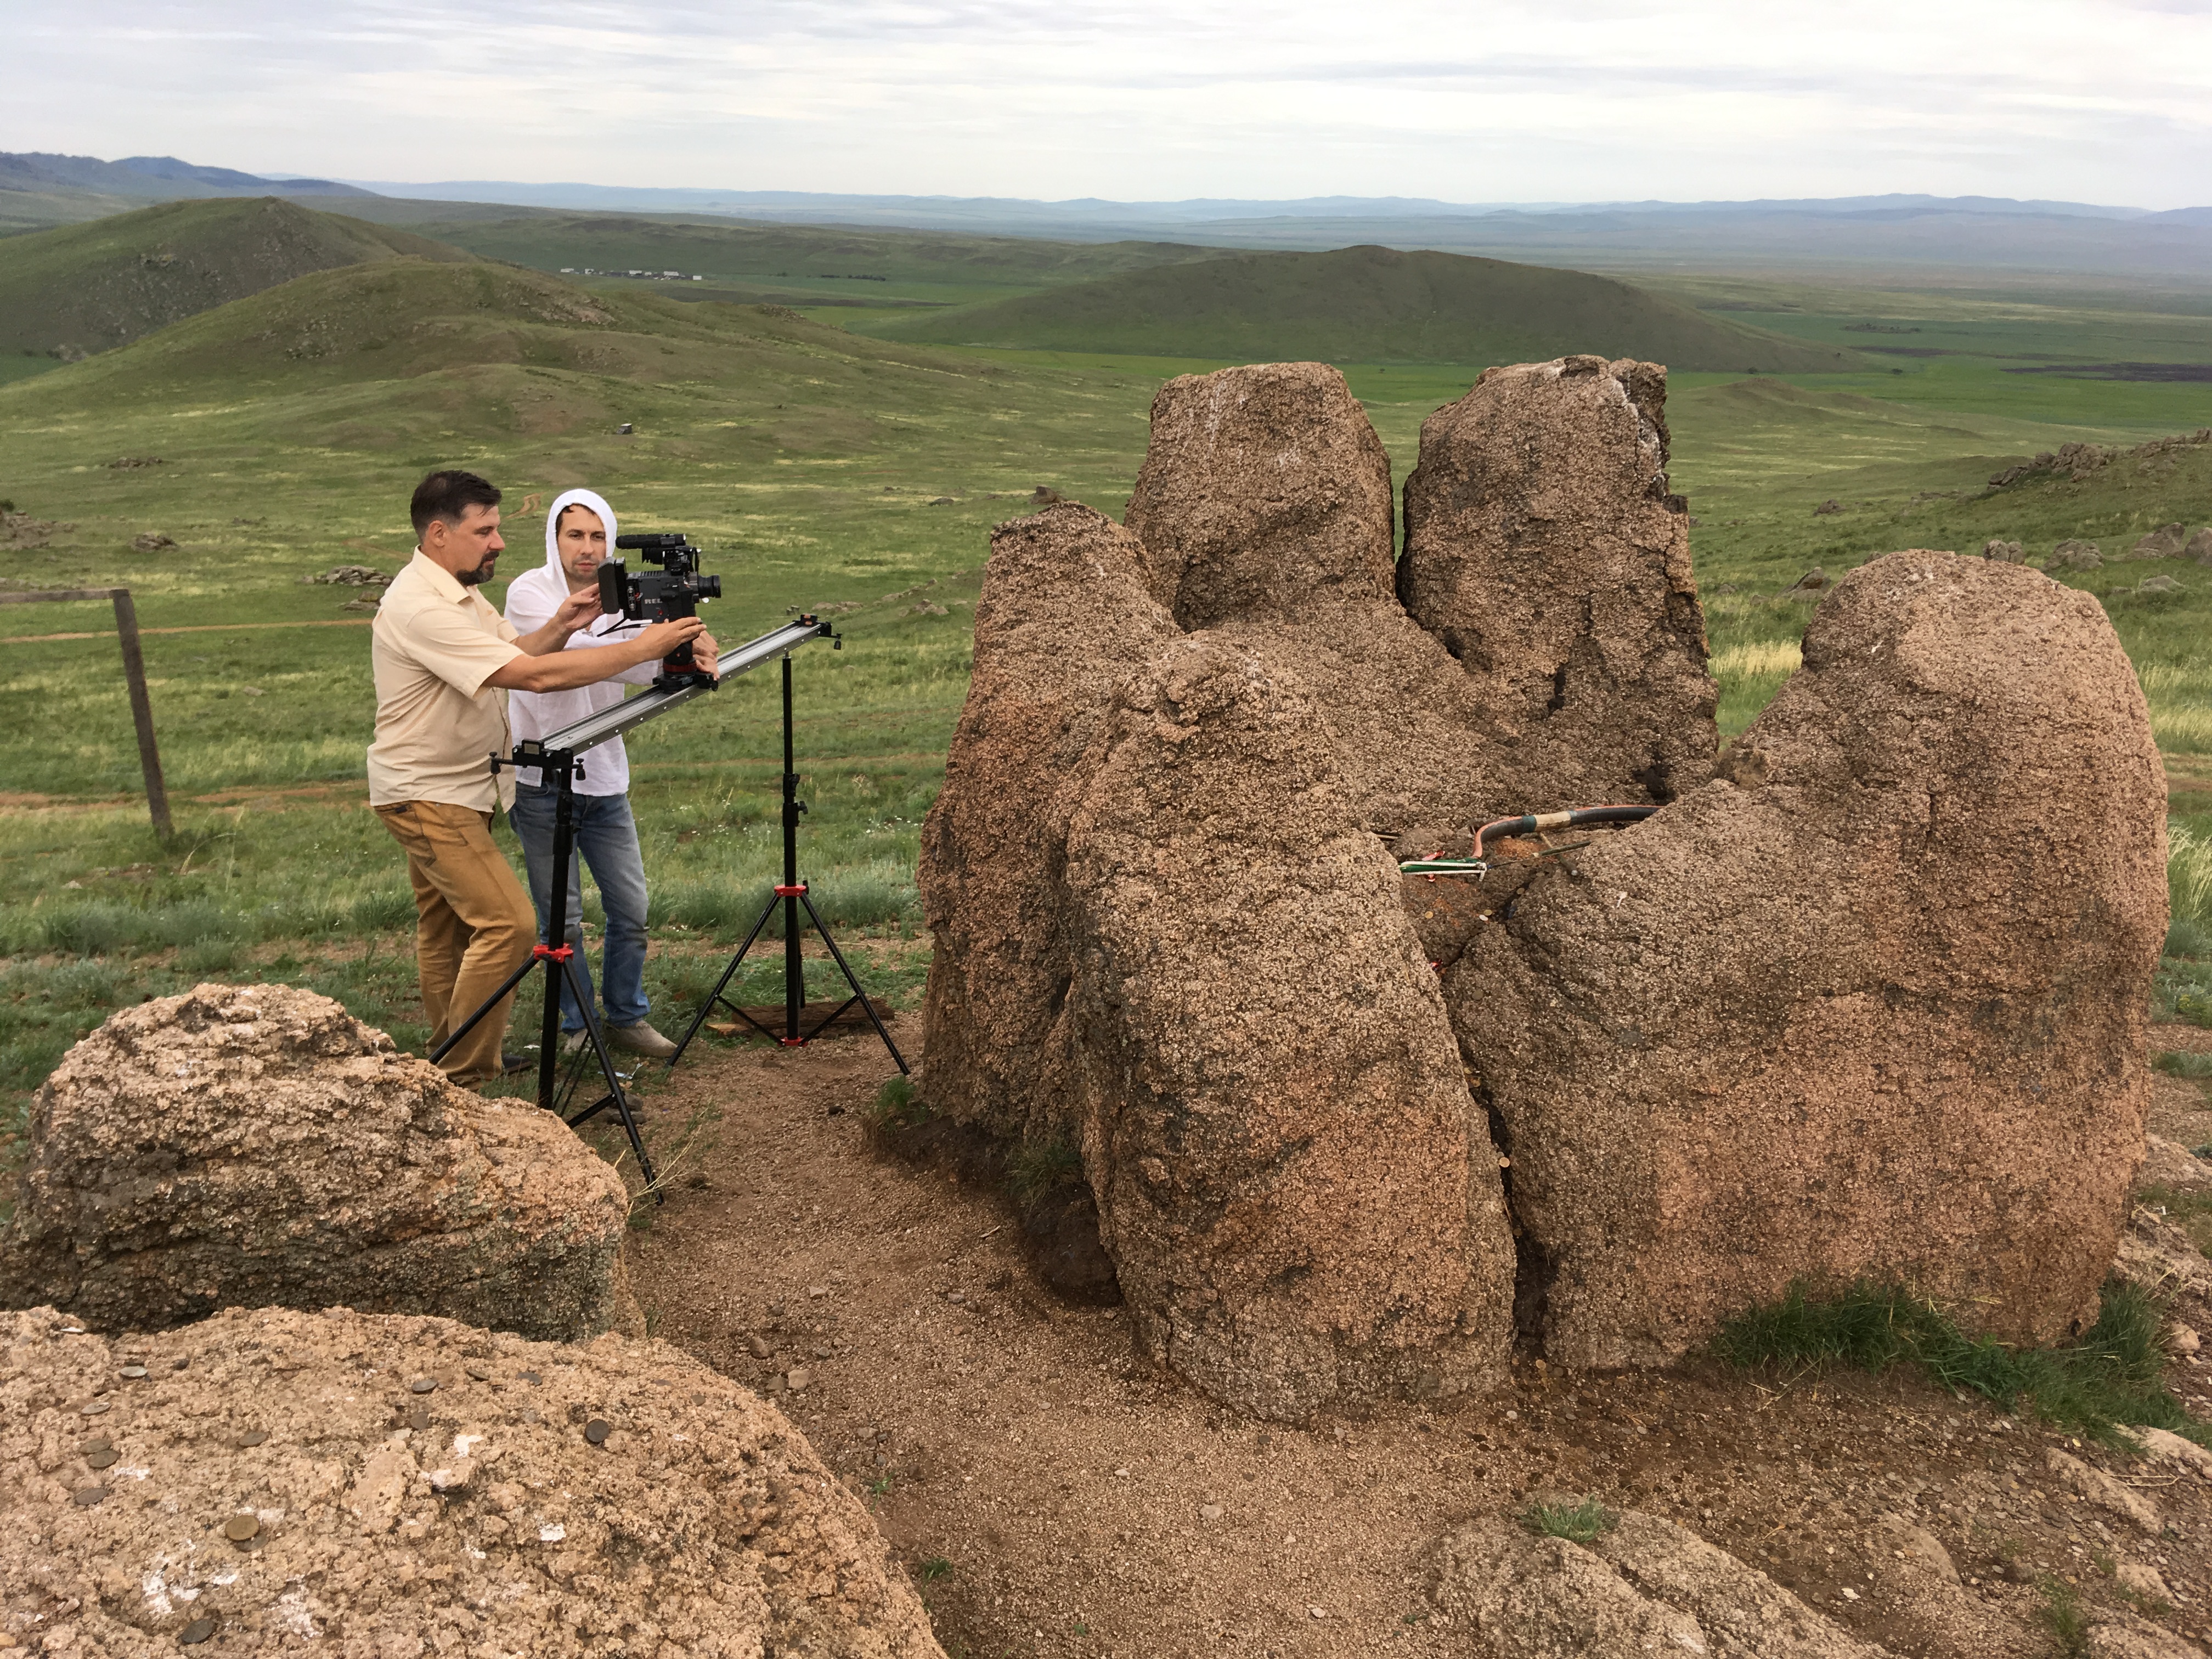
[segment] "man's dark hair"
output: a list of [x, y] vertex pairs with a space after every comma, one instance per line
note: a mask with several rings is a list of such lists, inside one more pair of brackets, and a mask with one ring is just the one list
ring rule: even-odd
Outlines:
[[503, 492], [482, 477], [464, 471], [441, 470], [429, 473], [416, 488], [410, 503], [410, 515], [416, 537], [423, 537], [433, 520], [457, 526], [471, 507], [493, 507], [499, 504]]

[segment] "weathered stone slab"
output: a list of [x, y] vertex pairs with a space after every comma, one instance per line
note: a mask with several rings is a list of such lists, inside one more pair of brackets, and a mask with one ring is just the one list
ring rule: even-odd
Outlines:
[[930, 1107], [1007, 1139], [1068, 1129], [1064, 1012], [1069, 981], [1062, 872], [1066, 826], [1083, 781], [1085, 753], [1122, 680], [1181, 630], [1144, 588], [1135, 539], [1091, 509], [1069, 502], [997, 527], [976, 611], [973, 678], [949, 753], [945, 783], [924, 823], [918, 879], [933, 940], [920, 1087]]
[[1486, 371], [1471, 392], [1423, 422], [1419, 462], [1406, 485], [1406, 546], [1396, 583], [1408, 614], [1441, 641], [1470, 682], [1475, 702], [1514, 743], [1491, 762], [1504, 811], [1674, 799], [1709, 777], [1717, 746], [1714, 684], [1689, 550], [1686, 503], [1669, 492], [1662, 367], [1585, 356]]
[[1205, 634], [1171, 645], [1123, 689], [1068, 838], [1068, 874], [1075, 945], [1073, 1045], [1084, 1111], [1084, 1158], [1124, 1292], [1154, 1356], [1218, 1398], [1279, 1419], [1387, 1395], [1449, 1395], [1494, 1381], [1507, 1358], [1514, 1258], [1486, 1125], [1472, 1104], [1437, 984], [1401, 904], [1395, 863], [1359, 821], [1314, 702], [1288, 672]]
[[1850, 574], [1820, 605], [1804, 639], [1804, 665], [1732, 750], [1719, 776], [1650, 819], [1540, 870], [1498, 922], [1479, 931], [1445, 981], [1455, 1023], [1509, 1134], [1513, 1210], [1550, 1273], [1540, 1325], [1547, 1354], [1577, 1366], [1667, 1362], [1708, 1339], [1726, 1316], [1778, 1297], [1792, 1281], [1904, 1280], [1940, 1300], [1967, 1324], [2014, 1340], [2050, 1341], [2093, 1318], [2145, 1141], [2147, 1006], [2166, 921], [2163, 773], [2131, 666], [2096, 601], [2021, 566], [1917, 550], [1890, 555]]

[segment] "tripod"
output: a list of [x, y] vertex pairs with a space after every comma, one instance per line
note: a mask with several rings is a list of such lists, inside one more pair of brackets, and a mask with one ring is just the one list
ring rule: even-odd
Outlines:
[[[592, 993], [574, 959], [574, 948], [566, 942], [566, 911], [574, 845], [574, 781], [581, 771], [578, 748], [550, 746], [576, 729], [573, 727], [541, 743], [519, 744], [512, 758], [492, 757], [491, 768], [537, 766], [546, 781], [557, 781], [551, 884], [548, 899], [547, 940], [533, 945], [532, 957], [428, 1056], [434, 1064], [541, 966], [545, 969], [538, 1099], [540, 1107], [557, 1112], [567, 1091], [556, 1088], [560, 1052], [562, 994], [564, 984], [585, 1017], [585, 1036], [607, 1091], [598, 1101], [565, 1121], [572, 1128], [611, 1109], [618, 1117], [649, 1190], [657, 1179], [624, 1088], [601, 1032]], [[655, 1190], [656, 1202], [665, 1202], [665, 1195]]]
[[[782, 779], [783, 875], [751, 930], [694, 1018], [668, 1062], [672, 1070], [718, 1003], [762, 1034], [788, 1048], [803, 1046], [858, 1004], [902, 1074], [909, 1069], [835, 939], [812, 905], [807, 884], [798, 874], [797, 830], [806, 805], [797, 798], [799, 777], [795, 772], [792, 665], [788, 653], [782, 660], [783, 775]], [[783, 1031], [775, 1031], [723, 994], [781, 903], [783, 908], [785, 1000]], [[802, 906], [806, 919], [826, 946], [853, 994], [809, 1030], [802, 1025], [806, 1006], [799, 912]]]

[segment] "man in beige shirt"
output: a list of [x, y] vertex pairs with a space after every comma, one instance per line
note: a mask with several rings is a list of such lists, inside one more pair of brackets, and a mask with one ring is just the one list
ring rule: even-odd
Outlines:
[[[568, 652], [568, 637], [599, 611], [596, 589], [570, 594], [545, 626], [521, 635], [476, 590], [492, 577], [501, 551], [499, 489], [471, 472], [433, 471], [415, 490], [410, 512], [419, 540], [415, 556], [386, 590], [371, 632], [378, 714], [367, 766], [374, 811], [405, 851], [418, 912], [417, 969], [434, 1049], [528, 957], [537, 928], [530, 898], [490, 834], [494, 811], [513, 801], [512, 773], [490, 769], [489, 757], [512, 748], [502, 690], [556, 691], [595, 683], [697, 641], [703, 628], [696, 617], [653, 624], [619, 643]], [[501, 1051], [509, 1009], [504, 1001], [441, 1061], [455, 1081], [477, 1083], [508, 1069]]]

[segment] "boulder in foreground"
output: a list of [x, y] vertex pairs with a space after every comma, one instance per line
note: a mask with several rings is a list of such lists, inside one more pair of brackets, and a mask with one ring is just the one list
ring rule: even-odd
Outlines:
[[231, 1305], [349, 1306], [366, 1311], [433, 1314], [549, 1340], [588, 1337], [636, 1317], [620, 1270], [629, 1196], [617, 1174], [555, 1115], [522, 1100], [490, 1100], [458, 1086], [324, 996], [281, 985], [210, 985], [123, 1010], [70, 1050], [40, 1092], [32, 1117], [29, 1159], [15, 1216], [0, 1239], [0, 1305], [56, 1305], [99, 1330], [167, 1328]]
[[172, 1659], [184, 1642], [211, 1654], [299, 1650], [366, 1656], [626, 1654], [724, 1659], [805, 1654], [836, 1659], [942, 1659], [923, 1611], [870, 1519], [784, 1418], [750, 1392], [663, 1345], [605, 1336], [587, 1346], [536, 1344], [438, 1319], [240, 1310], [159, 1335], [109, 1340], [43, 1308], [0, 1317], [0, 1623], [17, 1632], [42, 1613], [45, 1650], [117, 1659]]

